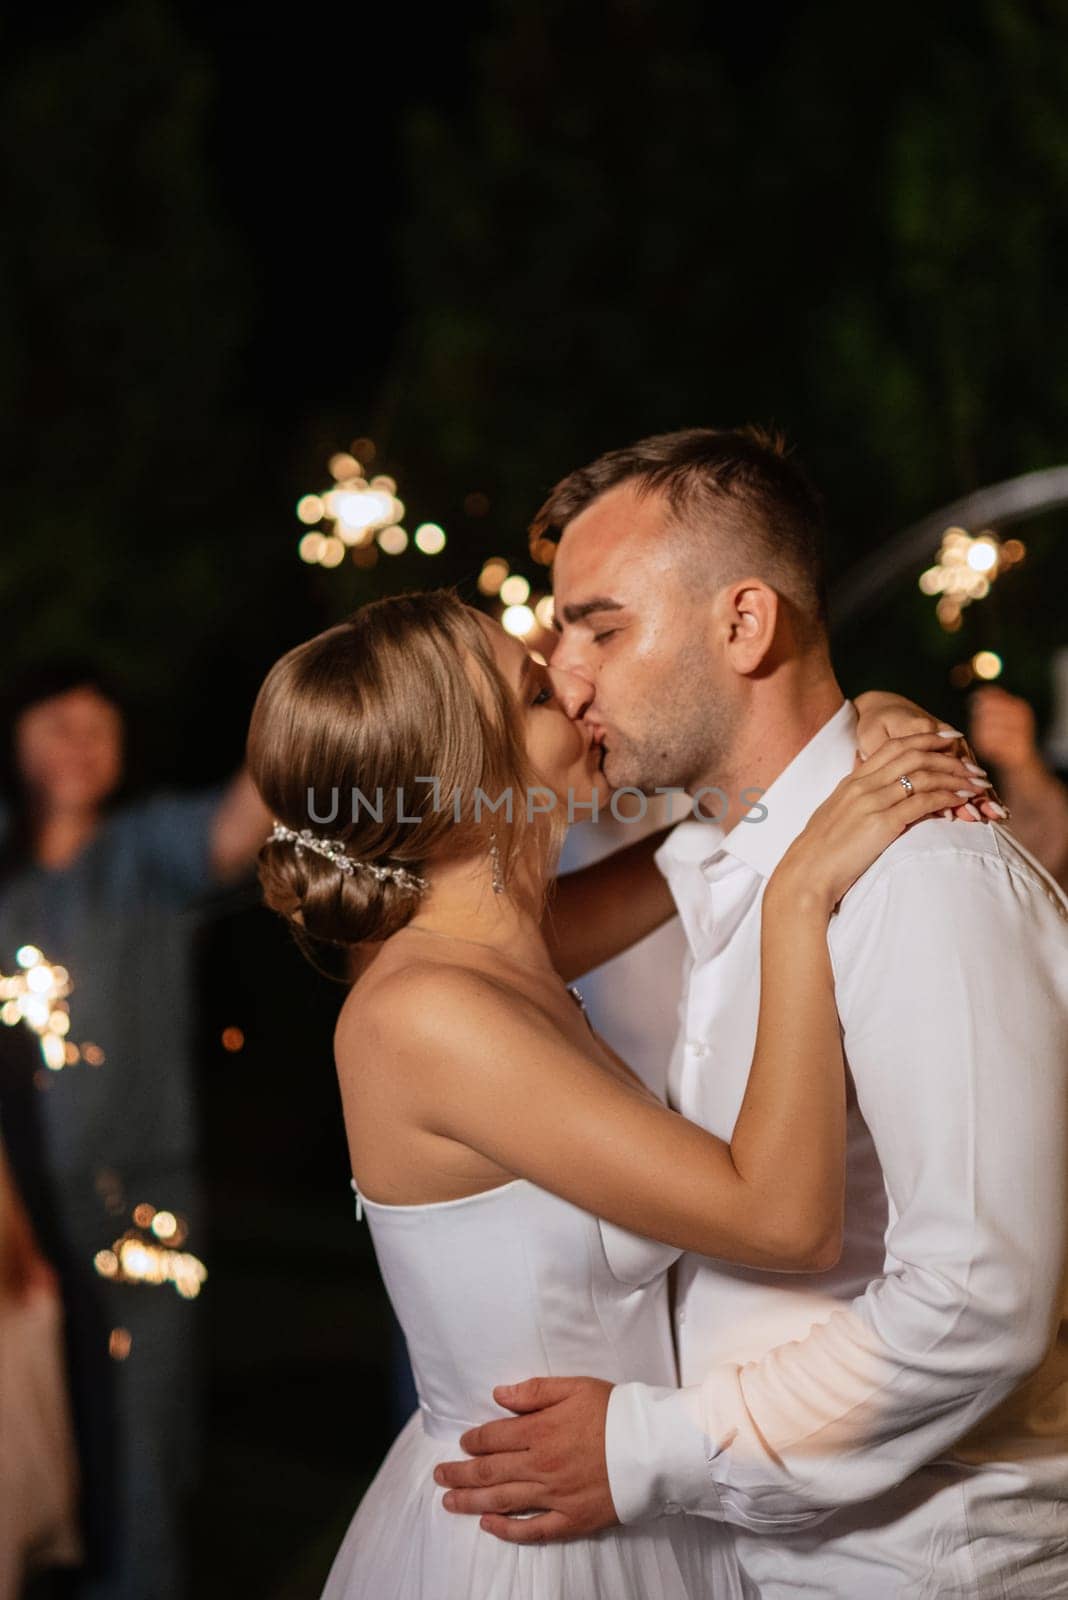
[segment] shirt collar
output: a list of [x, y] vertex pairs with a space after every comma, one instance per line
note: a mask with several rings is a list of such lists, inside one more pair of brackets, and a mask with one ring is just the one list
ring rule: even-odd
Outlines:
[[769, 877], [791, 843], [803, 829], [816, 809], [855, 765], [857, 713], [853, 701], [846, 699], [760, 797], [759, 803], [768, 813], [754, 821], [741, 820], [727, 834], [718, 823], [687, 820], [680, 822], [656, 852], [656, 864], [673, 888], [686, 869], [696, 866], [703, 872], [726, 854], [746, 863], [762, 877]]

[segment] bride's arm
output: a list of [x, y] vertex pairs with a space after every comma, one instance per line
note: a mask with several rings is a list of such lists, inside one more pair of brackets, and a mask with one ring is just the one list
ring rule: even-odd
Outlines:
[[[424, 967], [388, 980], [397, 988], [365, 1048], [388, 1053], [395, 1071], [417, 1090], [420, 1120], [427, 1130], [480, 1151], [505, 1169], [621, 1226], [681, 1248], [772, 1269], [824, 1268], [838, 1255], [844, 1168], [844, 1075], [826, 932], [829, 915], [840, 896], [905, 827], [947, 804], [963, 781], [961, 765], [934, 735], [895, 740], [837, 787], [787, 852], [765, 890], [762, 932], [762, 995], [757, 1041], [745, 1098], [729, 1145], [669, 1110], [639, 1087], [617, 1078], [569, 1043], [542, 1010], [476, 973], [451, 967]], [[907, 798], [897, 781], [904, 762], [916, 791]]]

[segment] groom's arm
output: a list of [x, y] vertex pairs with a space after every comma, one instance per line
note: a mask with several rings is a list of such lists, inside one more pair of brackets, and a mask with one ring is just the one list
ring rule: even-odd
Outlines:
[[1057, 1329], [1068, 1208], [1068, 910], [1037, 875], [986, 855], [949, 851], [890, 862], [846, 913], [854, 919], [837, 984], [847, 1057], [887, 1181], [895, 1219], [888, 1234], [889, 1270], [864, 1295], [795, 1341], [746, 1366], [722, 1365], [693, 1389], [660, 1391], [633, 1384], [616, 1387], [606, 1416], [607, 1471], [616, 1510], [624, 1522], [678, 1507], [759, 1530], [803, 1524], [842, 1504], [872, 1498], [952, 1447], [1040, 1364]]
[[568, 982], [608, 961], [663, 925], [677, 912], [668, 884], [654, 862], [655, 853], [672, 829], [668, 825], [587, 866], [555, 879], [541, 926], [554, 966]]
[[[588, 1508], [612, 1505], [623, 1522], [680, 1509], [766, 1531], [804, 1525], [842, 1504], [874, 1497], [959, 1441], [1041, 1362], [1057, 1323], [1068, 1201], [1068, 909], [1039, 876], [991, 857], [955, 850], [893, 860], [846, 897], [836, 942], [844, 952], [837, 987], [847, 1049], [861, 1108], [877, 1146], [896, 1217], [888, 1236], [891, 1266], [867, 1293], [809, 1332], [746, 1366], [720, 1365], [699, 1385], [679, 1390], [622, 1383], [601, 1401], [606, 1430], [573, 1422], [583, 1406], [599, 1398], [592, 1380], [556, 1380], [548, 1405], [529, 1384], [496, 1398], [526, 1416], [484, 1425], [460, 1441], [476, 1461], [438, 1469], [437, 1479], [460, 1490], [445, 1505], [462, 1511], [497, 1513], [535, 1503], [558, 1514], [552, 1527], [585, 1534], [612, 1519]], [[493, 1514], [483, 1526], [515, 1542], [531, 1537], [525, 1521]], [[516, 1457], [493, 1453], [521, 1449], [523, 1484], [514, 1485]]]

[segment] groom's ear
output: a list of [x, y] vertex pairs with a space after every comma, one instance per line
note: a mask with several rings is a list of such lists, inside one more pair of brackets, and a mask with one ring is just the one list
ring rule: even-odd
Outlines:
[[779, 595], [759, 577], [745, 577], [726, 585], [716, 598], [722, 609], [719, 619], [727, 627], [727, 643], [729, 659], [737, 672], [747, 675], [757, 670], [773, 647], [779, 622]]

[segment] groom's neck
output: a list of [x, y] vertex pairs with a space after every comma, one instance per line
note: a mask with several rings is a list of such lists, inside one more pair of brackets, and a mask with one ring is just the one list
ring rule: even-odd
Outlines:
[[[730, 805], [719, 821], [725, 832], [730, 830], [760, 797], [751, 791], [767, 789], [842, 705], [844, 697], [829, 660], [818, 664], [796, 662], [769, 677], [750, 684], [735, 736], [728, 753], [701, 782], [726, 793]], [[710, 804], [715, 807], [717, 797], [710, 797]], [[743, 791], [749, 791], [749, 799], [742, 799]]]

